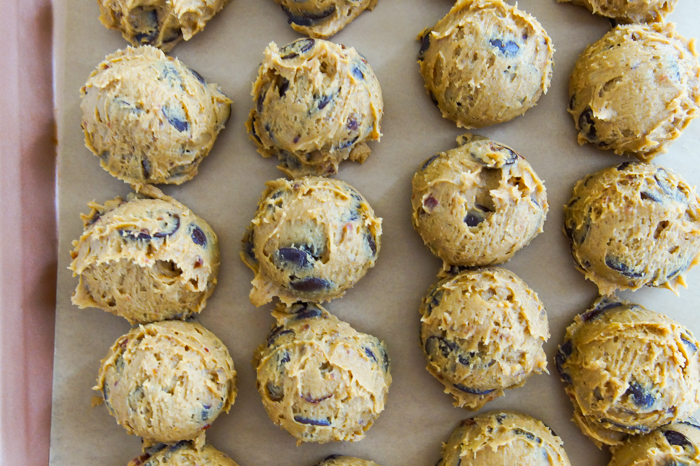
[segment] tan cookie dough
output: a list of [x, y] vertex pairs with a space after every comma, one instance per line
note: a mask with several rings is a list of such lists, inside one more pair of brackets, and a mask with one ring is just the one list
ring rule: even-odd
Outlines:
[[366, 200], [355, 188], [340, 180], [315, 177], [306, 177], [294, 180], [279, 179], [268, 183], [253, 219], [243, 239], [241, 258], [255, 273], [249, 300], [258, 307], [270, 301], [276, 296], [287, 305], [299, 301], [328, 301], [341, 296], [364, 276], [368, 269], [374, 266], [381, 244], [381, 218], [376, 217], [373, 210]]
[[419, 37], [421, 44], [419, 63], [428, 93], [442, 113], [443, 117], [454, 121], [462, 128], [478, 128], [508, 121], [524, 113], [536, 104], [541, 95], [547, 92], [551, 81], [554, 49], [551, 40], [537, 20], [532, 16], [500, 0], [458, 0], [447, 15], [432, 28], [424, 30]]
[[117, 340], [101, 363], [97, 384], [93, 389], [101, 392], [108, 410], [129, 434], [137, 435], [150, 442], [174, 443], [183, 440], [193, 440], [204, 432], [222, 411], [228, 412], [236, 397], [236, 373], [233, 362], [226, 347], [214, 334], [196, 322], [167, 321], [138, 326]]
[[73, 242], [72, 261], [69, 268], [80, 279], [71, 301], [80, 308], [95, 307], [125, 318], [132, 324], [177, 318], [184, 319], [203, 310], [216, 285], [219, 266], [219, 249], [217, 237], [207, 222], [194, 214], [185, 206], [151, 186], [145, 186], [139, 195], [129, 194], [126, 200], [118, 197], [103, 204], [90, 203], [91, 213], [83, 215], [84, 231], [80, 238]]
[[448, 276], [431, 287], [422, 301], [420, 309], [421, 317], [420, 342], [428, 362], [427, 370], [446, 387], [445, 392], [453, 395], [456, 406], [476, 410], [480, 409], [488, 402], [504, 394], [503, 390], [522, 386], [532, 373], [546, 372], [546, 356], [542, 346], [549, 337], [547, 314], [537, 295], [514, 273], [500, 267], [464, 271], [455, 276]]
[[203, 29], [208, 21], [225, 6], [231, 1], [229, 0], [97, 0], [101, 14], [99, 18], [105, 27], [121, 31], [123, 37], [134, 46], [145, 45], [155, 46], [166, 52], [170, 51], [181, 39], [189, 40], [197, 33]]
[[168, 445], [161, 443], [152, 446], [146, 449], [145, 453], [129, 462], [128, 466], [238, 466], [238, 464], [225, 454], [219, 451], [209, 444], [199, 447], [194, 442], [186, 441], [181, 441], [173, 445]]
[[322, 40], [299, 39], [281, 49], [273, 42], [269, 44], [252, 91], [255, 105], [246, 124], [250, 138], [264, 157], [277, 156], [282, 163], [277, 167], [290, 177], [309, 175], [329, 175], [337, 173], [339, 163], [347, 159], [363, 163], [370, 153], [368, 141], [379, 140], [383, 105], [382, 93], [378, 81], [366, 60], [352, 48]]
[[585, 7], [593, 13], [610, 18], [621, 23], [639, 23], [663, 21], [666, 16], [672, 12], [678, 0], [567, 0], [557, 0], [561, 2], [568, 2]]
[[336, 34], [365, 10], [373, 10], [379, 0], [275, 0], [282, 8], [288, 17], [288, 22], [294, 30], [314, 38], [326, 39]]
[[574, 408], [574, 422], [598, 445], [620, 445], [627, 435], [644, 434], [673, 421], [685, 419], [700, 407], [700, 362], [699, 343], [687, 329], [663, 314], [650, 311], [636, 304], [614, 298], [599, 298], [589, 310], [578, 316], [567, 329], [565, 338], [555, 358], [556, 365]]
[[576, 183], [571, 199], [564, 209], [565, 219], [564, 230], [571, 242], [572, 255], [579, 270], [598, 286], [601, 294], [608, 295], [617, 290], [636, 290], [643, 286], [661, 286], [675, 291], [678, 285], [686, 286], [685, 277], [689, 269], [696, 265], [700, 256], [700, 200], [692, 187], [675, 172], [650, 163], [635, 163], [625, 162], [587, 176]]
[[658, 154], [666, 152], [671, 142], [679, 137], [690, 121], [697, 116], [700, 108], [700, 67], [693, 40], [687, 40], [675, 32], [674, 23], [618, 26], [587, 48], [578, 58], [569, 82], [569, 113], [573, 116], [580, 144], [590, 142], [602, 149], [612, 150], [617, 154], [631, 154], [648, 162]]
[[257, 387], [270, 419], [297, 439], [297, 445], [307, 442], [325, 443], [332, 441], [360, 441], [384, 408], [392, 379], [389, 368], [389, 359], [384, 345], [376, 337], [358, 332], [329, 313], [319, 305], [311, 303], [300, 303], [287, 308], [281, 304], [273, 314], [277, 321], [267, 337], [267, 342], [258, 348], [254, 357], [253, 364], [257, 372]]
[[86, 145], [100, 160], [102, 167], [115, 177], [138, 186], [149, 183], [180, 184], [194, 177], [202, 160], [210, 151], [218, 135], [229, 117], [231, 100], [221, 93], [218, 84], [207, 84], [203, 77], [179, 61], [150, 46], [142, 46], [118, 51], [110, 55], [93, 71], [81, 92], [82, 127], [84, 131]]
[[326, 458], [316, 465], [319, 466], [380, 466], [373, 462], [353, 457], [337, 455], [331, 455]]
[[613, 450], [613, 456], [608, 466], [688, 466], [700, 464], [700, 426], [697, 425], [697, 421], [683, 421], [662, 427], [646, 435], [630, 437], [625, 443]]
[[526, 160], [512, 149], [499, 143], [482, 137], [465, 134], [457, 139], [459, 147], [436, 155], [425, 161], [413, 178], [412, 187], [413, 224], [427, 246], [448, 265], [483, 266], [506, 262], [519, 250], [528, 244], [542, 229], [548, 209], [545, 186]]
[[563, 448], [563, 441], [550, 429], [539, 420], [520, 413], [505, 411], [491, 411], [463, 421], [453, 432], [447, 443], [443, 444], [442, 458], [435, 466], [465, 466], [469, 465], [506, 466], [522, 465], [533, 466], [571, 466], [568, 457]]

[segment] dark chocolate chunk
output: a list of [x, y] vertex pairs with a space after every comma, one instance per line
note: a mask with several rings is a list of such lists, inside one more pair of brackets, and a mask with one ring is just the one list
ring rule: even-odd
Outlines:
[[142, 168], [143, 178], [146, 180], [150, 179], [150, 178], [152, 171], [152, 166], [149, 159], [147, 158], [143, 158], [141, 162]]
[[182, 132], [187, 131], [190, 127], [183, 109], [181, 108], [175, 109], [172, 107], [167, 105], [162, 107], [162, 112], [166, 119], [177, 131]]
[[433, 293], [430, 298], [430, 300], [427, 306], [427, 315], [430, 315], [434, 307], [435, 307], [439, 304], [441, 299], [442, 299], [444, 292], [444, 290], [440, 290], [440, 289], [436, 287], [432, 292]]
[[315, 44], [315, 40], [308, 38], [303, 38], [295, 41], [287, 45], [280, 50], [281, 58], [284, 59], [291, 59], [296, 57], [301, 54], [305, 53], [313, 48]]
[[631, 397], [634, 403], [641, 408], [649, 408], [654, 404], [655, 400], [654, 396], [650, 393], [645, 390], [638, 382], [631, 382], [625, 394]]
[[418, 56], [418, 60], [421, 61], [424, 59], [424, 56], [430, 46], [430, 40], [431, 32], [433, 31], [429, 31], [421, 37], [421, 45]]
[[527, 438], [528, 440], [537, 442], [538, 443], [542, 443], [542, 439], [539, 437], [530, 432], [524, 430], [520, 428], [515, 428], [513, 431], [515, 434], [523, 436]]
[[335, 95], [331, 94], [329, 95], [325, 95], [321, 97], [321, 98], [317, 100], [317, 108], [320, 110], [324, 109], [331, 101]]
[[178, 214], [166, 214], [165, 219], [159, 220], [158, 224], [159, 226], [159, 231], [155, 232], [152, 236], [155, 238], [162, 238], [166, 237], [171, 236], [176, 233], [179, 229], [180, 225], [180, 218]]
[[378, 362], [378, 360], [376, 356], [372, 350], [370, 348], [366, 347], [365, 346], [364, 351], [365, 353], [368, 357], [376, 362]]
[[275, 257], [275, 262], [280, 264], [280, 262], [301, 268], [313, 267], [312, 257], [304, 248], [288, 247], [279, 248]]
[[502, 424], [506, 417], [504, 414], [497, 414], [496, 416], [496, 420], [498, 424], [502, 425]]
[[359, 66], [353, 65], [352, 69], [351, 70], [352, 74], [358, 79], [360, 80], [364, 80], [365, 76]]
[[191, 238], [194, 243], [201, 246], [206, 247], [207, 239], [205, 234], [202, 229], [197, 226], [198, 225], [193, 225], [191, 233]]
[[353, 145], [359, 139], [359, 135], [351, 139], [346, 140], [340, 143], [335, 149], [339, 150], [345, 149]]
[[140, 44], [150, 44], [158, 37], [159, 29], [157, 9], [145, 9], [148, 7], [137, 7], [130, 12], [131, 16], [139, 19], [135, 19], [135, 24], [145, 24], [145, 28], [134, 36], [135, 41]]
[[492, 46], [498, 48], [501, 53], [508, 57], [512, 57], [516, 56], [519, 52], [519, 47], [517, 43], [511, 40], [505, 41], [498, 39], [491, 39], [489, 42]]
[[618, 171], [622, 171], [626, 169], [632, 162], [627, 161], [620, 164], [616, 167]]
[[468, 352], [466, 356], [462, 355], [457, 356], [457, 361], [462, 365], [466, 366], [470, 366], [473, 359], [476, 355], [476, 353], [474, 352]]
[[365, 234], [368, 244], [368, 245], [372, 253], [372, 256], [376, 256], [377, 250], [375, 238], [371, 231], [369, 231]]
[[278, 92], [280, 97], [286, 96], [285, 95], [289, 87], [289, 80], [283, 77], [282, 76], [278, 85]]
[[284, 392], [283, 388], [278, 386], [271, 382], [268, 382], [266, 385], [267, 394], [269, 399], [274, 402], [280, 402], [284, 397]]
[[435, 159], [439, 157], [440, 154], [437, 154], [430, 157], [430, 158], [426, 160], [422, 166], [421, 171], [425, 170]]
[[431, 100], [435, 105], [439, 107], [439, 103], [438, 101], [432, 92], [432, 91], [429, 90], [428, 92]]
[[650, 200], [654, 202], [660, 203], [661, 202], [661, 198], [660, 198], [656, 195], [652, 193], [647, 191], [644, 191], [640, 193], [640, 198], [643, 200]]
[[359, 124], [357, 120], [353, 117], [352, 116], [348, 118], [347, 123], [347, 128], [352, 131], [357, 131], [359, 128]]
[[571, 377], [564, 371], [563, 366], [568, 358], [571, 356], [573, 349], [572, 341], [568, 340], [561, 344], [555, 357], [555, 364], [561, 378], [565, 383], [569, 384], [573, 383]]
[[302, 400], [303, 399], [308, 402], [313, 404], [317, 404], [321, 402], [334, 396], [332, 393], [319, 398], [314, 398], [309, 394], [302, 396]]
[[663, 433], [666, 439], [670, 445], [677, 446], [684, 448], [687, 446], [693, 448], [693, 444], [690, 442], [686, 436], [679, 432], [670, 429], [668, 430], [664, 430]]
[[622, 263], [619, 259], [612, 256], [606, 256], [605, 260], [605, 264], [611, 269], [616, 271], [625, 276], [631, 278], [641, 278], [644, 276], [644, 272], [637, 272], [632, 269], [626, 264]]
[[289, 9], [283, 6], [282, 7], [283, 11], [288, 15], [288, 24], [296, 24], [300, 26], [313, 26], [324, 21], [336, 12], [336, 6], [332, 5], [331, 7], [318, 13], [302, 12], [294, 13]]
[[475, 395], [486, 395], [491, 393], [495, 391], [495, 389], [487, 390], [481, 390], [468, 387], [465, 386], [461, 384], [453, 384], [454, 387], [460, 391], [470, 394]]
[[596, 140], [597, 136], [593, 114], [592, 108], [588, 107], [579, 115], [578, 122], [579, 129], [583, 135], [586, 139], [592, 142]]
[[321, 310], [315, 307], [311, 307], [303, 310], [299, 312], [295, 313], [295, 320], [301, 320], [321, 317], [324, 314]]
[[457, 350], [457, 345], [453, 342], [443, 337], [434, 335], [427, 338], [425, 344], [425, 352], [430, 356], [438, 355], [437, 351], [439, 350], [443, 357], [447, 358], [451, 352]]
[[299, 423], [302, 424], [317, 426], [331, 426], [330, 420], [324, 419], [316, 419], [306, 418], [299, 415], [294, 416], [294, 420]]
[[257, 265], [258, 261], [255, 255], [254, 248], [254, 233], [252, 228], [248, 228], [244, 237], [242, 241], [242, 249], [245, 256], [253, 263]]
[[279, 366], [281, 366], [287, 363], [291, 360], [291, 356], [289, 352], [285, 351], [282, 357], [278, 359]]
[[267, 340], [267, 347], [271, 346], [276, 340], [278, 338], [283, 335], [288, 334], [294, 334], [294, 330], [286, 329], [282, 326], [279, 326], [272, 329], [268, 335]]
[[696, 344], [691, 340], [694, 340], [690, 336], [683, 334], [681, 334], [681, 341], [688, 346], [694, 351], [692, 352], [697, 352], [698, 348]]
[[124, 238], [131, 240], [150, 240], [151, 236], [147, 229], [143, 229], [137, 232], [127, 229], [121, 229], [117, 232]]
[[207, 85], [206, 81], [202, 75], [198, 72], [195, 70], [191, 68], [188, 68], [189, 70], [201, 84], [206, 85]]

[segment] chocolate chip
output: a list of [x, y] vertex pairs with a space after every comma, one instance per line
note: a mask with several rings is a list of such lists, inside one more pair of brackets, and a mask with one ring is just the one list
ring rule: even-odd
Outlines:
[[198, 226], [194, 225], [193, 226], [191, 234], [191, 238], [194, 243], [201, 246], [206, 247], [207, 241], [206, 235], [205, 234]]
[[623, 304], [619, 302], [609, 300], [605, 299], [599, 302], [594, 308], [582, 314], [581, 317], [582, 321], [585, 322], [592, 320], [596, 318], [604, 312], [610, 309], [622, 306]]
[[282, 326], [279, 326], [272, 329], [268, 335], [267, 340], [267, 347], [271, 346], [276, 340], [278, 338], [283, 335], [288, 334], [294, 334], [294, 330], [286, 329]]
[[424, 56], [430, 46], [430, 40], [431, 32], [433, 31], [429, 31], [421, 37], [421, 45], [418, 56], [418, 60], [421, 61], [424, 59]]
[[437, 356], [437, 351], [439, 350], [443, 357], [447, 358], [451, 352], [457, 350], [457, 345], [453, 342], [443, 337], [434, 335], [427, 338], [425, 342], [425, 350], [428, 356]]
[[429, 95], [429, 96], [431, 100], [435, 105], [439, 107], [439, 105], [438, 101], [432, 92], [433, 91], [428, 91]]
[[652, 394], [648, 393], [638, 382], [631, 382], [625, 394], [631, 397], [634, 403], [638, 406], [642, 408], [649, 408], [654, 404], [655, 400]]
[[330, 420], [324, 419], [312, 419], [297, 415], [298, 416], [294, 416], [294, 420], [299, 423], [302, 424], [317, 426], [331, 426]]
[[489, 213], [488, 210], [484, 211], [480, 209], [480, 207], [486, 209], [482, 206], [476, 205], [476, 208], [468, 211], [466, 216], [463, 221], [470, 227], [476, 227], [481, 223], [486, 220], [487, 214]]
[[182, 132], [189, 130], [189, 124], [182, 108], [175, 109], [172, 107], [167, 105], [162, 107], [162, 112], [167, 120], [177, 131]]
[[570, 357], [573, 351], [573, 346], [572, 341], [568, 340], [561, 344], [555, 357], [555, 364], [561, 378], [565, 383], [569, 384], [573, 383], [571, 377], [564, 371], [563, 366], [568, 358]]
[[583, 135], [586, 139], [592, 142], [596, 140], [597, 135], [595, 126], [595, 122], [592, 109], [588, 107], [579, 115], [578, 122], [579, 129]]
[[209, 420], [209, 410], [211, 407], [211, 405], [203, 405], [203, 409], [201, 412], [200, 417], [201, 421], [205, 421]]
[[152, 171], [152, 167], [149, 159], [147, 158], [143, 158], [141, 162], [143, 178], [146, 180], [150, 179], [150, 178]]
[[291, 360], [291, 356], [289, 352], [285, 351], [282, 357], [280, 359], [279, 357], [278, 364], [280, 366], [282, 366], [287, 363]]
[[254, 248], [254, 233], [252, 228], [248, 228], [242, 240], [242, 249], [244, 254], [251, 262], [257, 265], [258, 261], [255, 255]]
[[315, 44], [315, 40], [308, 38], [302, 38], [304, 39], [299, 39], [283, 47], [280, 51], [282, 59], [289, 59], [297, 57], [301, 54], [305, 53], [313, 48]]
[[149, 9], [147, 10], [143, 7], [134, 8], [129, 15], [135, 18], [135, 24], [146, 24], [146, 29], [137, 33], [134, 37], [135, 41], [140, 44], [150, 44], [158, 37], [159, 29], [157, 9]]
[[368, 357], [376, 362], [378, 362], [378, 360], [374, 353], [373, 354], [372, 350], [366, 347], [365, 346], [364, 351], [365, 353]]
[[430, 157], [430, 158], [426, 160], [422, 166], [421, 171], [424, 171], [435, 159], [439, 157], [440, 154], [437, 154]]
[[302, 396], [302, 400], [303, 399], [307, 402], [313, 404], [317, 404], [330, 398], [334, 396], [332, 393], [319, 398], [314, 398], [309, 394]]
[[460, 391], [470, 394], [475, 395], [486, 395], [491, 393], [495, 391], [495, 389], [487, 390], [481, 390], [468, 387], [465, 386], [461, 384], [453, 384], [454, 387]]
[[620, 164], [616, 167], [618, 171], [622, 171], [626, 169], [632, 162], [627, 161]]
[[388, 354], [384, 349], [383, 347], [380, 347], [382, 352], [382, 356], [383, 368], [384, 372], [387, 372], [389, 368], [390, 364], [390, 360]]
[[266, 385], [267, 394], [269, 399], [274, 402], [280, 402], [284, 397], [284, 391], [282, 387], [276, 385], [269, 381]]
[[430, 315], [432, 311], [440, 302], [444, 294], [444, 290], [441, 290], [437, 287], [432, 290], [433, 294], [430, 296], [430, 300], [427, 307], [427, 315]]
[[519, 51], [519, 47], [517, 43], [511, 40], [505, 41], [498, 39], [491, 39], [489, 42], [492, 46], [498, 48], [501, 53], [508, 57], [512, 57], [517, 55]]
[[643, 200], [650, 200], [654, 202], [660, 203], [662, 199], [655, 195], [650, 192], [649, 192], [644, 191], [640, 193], [640, 198]]
[[352, 131], [357, 131], [359, 127], [359, 124], [357, 120], [353, 117], [349, 117], [347, 121], [347, 128]]
[[305, 250], [301, 248], [291, 247], [286, 247], [282, 248], [279, 248], [275, 257], [275, 262], [280, 264], [280, 262], [301, 268], [313, 267], [312, 256]]
[[162, 238], [166, 237], [171, 236], [176, 233], [179, 229], [180, 225], [180, 218], [178, 214], [167, 214], [165, 220], [159, 220], [159, 231], [158, 231], [152, 235], [155, 238]]
[[625, 276], [631, 278], [641, 278], [644, 276], [644, 272], [637, 272], [632, 269], [626, 264], [622, 263], [619, 259], [612, 256], [606, 256], [605, 260], [605, 264], [611, 269], [616, 271]]
[[476, 356], [476, 352], [469, 352], [468, 354], [467, 352], [467, 356], [459, 355], [457, 358], [458, 363], [465, 366], [470, 366], [473, 359]]
[[324, 313], [319, 309], [314, 307], [312, 308], [306, 309], [300, 312], [295, 313], [294, 320], [302, 320], [316, 318], [321, 317]]
[[331, 94], [329, 95], [325, 95], [318, 99], [317, 104], [317, 108], [320, 110], [324, 109], [331, 101], [335, 95]]
[[161, 41], [165, 44], [178, 40], [182, 36], [182, 32], [180, 28], [171, 28], [166, 30], [166, 31], [163, 35]]
[[569, 106], [568, 108], [571, 110], [573, 110], [575, 106], [575, 104], [576, 94], [572, 95], [570, 99]]
[[150, 240], [151, 236], [147, 229], [143, 229], [137, 232], [127, 229], [121, 229], [117, 232], [124, 238], [131, 240]]
[[313, 26], [325, 20], [336, 12], [336, 8], [334, 4], [330, 8], [318, 13], [313, 13], [305, 12], [297, 14], [294, 13], [286, 7], [282, 6], [283, 11], [288, 15], [288, 24], [296, 24], [300, 26]]
[[696, 344], [692, 341], [692, 337], [689, 336], [684, 334], [681, 334], [681, 341], [688, 346], [694, 351], [692, 352], [697, 352], [698, 348]]
[[542, 443], [542, 439], [539, 437], [533, 434], [532, 433], [519, 428], [516, 428], [512, 430], [515, 434], [523, 436], [527, 438], [528, 440], [537, 442], [538, 443]]
[[358, 79], [360, 80], [364, 80], [365, 78], [365, 76], [361, 69], [358, 66], [354, 65], [353, 66], [351, 70], [352, 74]]
[[377, 249], [374, 235], [369, 231], [368, 231], [365, 236], [366, 236], [367, 242], [370, 249], [372, 253], [372, 256], [375, 256], [377, 252]]
[[353, 145], [359, 139], [359, 135], [351, 139], [346, 140], [336, 147], [336, 150], [340, 150], [345, 149]]
[[283, 77], [282, 76], [278, 85], [278, 92], [280, 97], [286, 96], [285, 95], [289, 87], [289, 80]]
[[663, 433], [666, 439], [670, 445], [677, 446], [684, 448], [687, 446], [689, 447], [693, 447], [693, 444], [689, 441], [687, 437], [681, 433], [673, 430], [664, 430]]
[[202, 75], [195, 70], [191, 68], [188, 68], [189, 70], [201, 84], [206, 85], [207, 85], [206, 81]]

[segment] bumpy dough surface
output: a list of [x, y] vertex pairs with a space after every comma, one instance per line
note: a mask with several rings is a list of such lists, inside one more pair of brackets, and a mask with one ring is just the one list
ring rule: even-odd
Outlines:
[[146, 449], [145, 453], [129, 462], [128, 466], [200, 466], [204, 465], [211, 466], [238, 466], [238, 464], [225, 454], [208, 444], [198, 448], [193, 442], [187, 441], [181, 441], [173, 445], [168, 445], [160, 443]]
[[371, 152], [366, 141], [380, 140], [380, 120], [383, 114], [383, 101], [379, 83], [367, 61], [353, 49], [322, 40], [300, 39], [279, 49], [273, 41], [264, 51], [264, 58], [252, 91], [255, 105], [246, 124], [250, 138], [264, 157], [277, 156], [282, 163], [277, 167], [290, 177], [310, 175], [329, 175], [337, 173], [339, 163], [347, 159], [363, 163]]
[[174, 58], [168, 57], [161, 51], [148, 45], [118, 51], [106, 57], [92, 73], [81, 91], [82, 126], [86, 145], [100, 160], [102, 167], [115, 177], [138, 186], [147, 183], [180, 184], [196, 176], [201, 161], [209, 152], [229, 117], [231, 100], [221, 93], [218, 84], [207, 84], [203, 77]]
[[105, 27], [121, 31], [123, 38], [135, 46], [144, 45], [156, 46], [165, 52], [169, 51], [181, 40], [189, 40], [197, 33], [203, 29], [208, 21], [225, 6], [231, 1], [229, 0], [97, 0], [101, 13], [99, 19]]
[[281, 304], [273, 314], [277, 321], [267, 337], [267, 341], [258, 348], [252, 362], [257, 372], [257, 387], [270, 419], [295, 437], [298, 445], [305, 442], [360, 441], [384, 408], [392, 379], [389, 368], [389, 359], [384, 345], [376, 337], [358, 332], [329, 313], [319, 305], [311, 303], [300, 303], [287, 308]]
[[688, 466], [700, 464], [700, 427], [689, 421], [683, 421], [662, 427], [648, 434], [640, 436], [633, 436], [627, 439], [624, 444], [614, 449], [612, 459], [608, 466]]
[[320, 462], [317, 466], [380, 466], [373, 462], [353, 457], [337, 455], [331, 455]]
[[465, 134], [457, 139], [459, 147], [436, 155], [425, 161], [413, 178], [412, 187], [413, 224], [427, 246], [448, 265], [481, 266], [504, 263], [541, 232], [548, 209], [545, 186], [528, 162], [511, 148], [482, 137]]
[[500, 0], [458, 0], [447, 15], [431, 29], [426, 29], [419, 37], [421, 48], [419, 55], [420, 67], [428, 93], [442, 113], [443, 117], [455, 121], [460, 128], [478, 128], [504, 122], [522, 114], [535, 105], [542, 94], [547, 92], [551, 81], [554, 51], [551, 40], [537, 20], [532, 16]]
[[565, 339], [555, 358], [556, 365], [574, 407], [574, 422], [598, 445], [620, 445], [626, 436], [642, 434], [674, 421], [685, 419], [700, 407], [700, 362], [699, 343], [688, 330], [665, 315], [647, 310], [641, 306], [617, 299], [599, 298], [589, 310], [575, 318], [574, 323], [567, 328]]
[[617, 154], [630, 153], [647, 162], [666, 150], [671, 142], [679, 137], [690, 121], [697, 116], [700, 105], [700, 70], [694, 40], [687, 40], [675, 32], [673, 23], [618, 26], [587, 48], [579, 57], [570, 78], [569, 89], [569, 113], [573, 116], [580, 144], [590, 142], [603, 149], [613, 150]]
[[125, 318], [132, 324], [177, 318], [182, 319], [201, 312], [216, 285], [219, 266], [219, 249], [217, 237], [207, 222], [194, 214], [185, 206], [151, 186], [145, 186], [139, 195], [129, 194], [126, 201], [119, 197], [101, 204], [93, 202], [87, 205], [92, 208], [89, 214], [83, 215], [84, 231], [80, 238], [73, 242], [72, 261], [69, 268], [80, 278], [71, 302], [81, 308], [95, 307]]
[[563, 441], [540, 421], [524, 414], [505, 411], [493, 411], [463, 420], [453, 432], [447, 443], [443, 445], [442, 457], [436, 466], [511, 466], [516, 465], [539, 466], [571, 466], [568, 457], [563, 448]]
[[634, 163], [626, 162], [587, 176], [576, 183], [571, 199], [564, 209], [565, 219], [564, 230], [571, 242], [572, 255], [578, 269], [597, 285], [602, 295], [612, 294], [615, 290], [638, 289], [643, 286], [660, 286], [676, 291], [677, 285], [685, 286], [685, 276], [688, 270], [695, 265], [700, 257], [700, 200], [692, 187], [682, 178], [671, 170], [649, 163]]
[[232, 359], [226, 347], [214, 334], [196, 322], [166, 321], [139, 326], [118, 339], [102, 361], [95, 390], [99, 390], [109, 411], [128, 433], [137, 435], [151, 442], [173, 443], [178, 441], [195, 439], [203, 433], [222, 411], [228, 412], [236, 397], [236, 373]]
[[326, 39], [336, 34], [365, 10], [373, 10], [379, 0], [275, 0], [282, 8], [288, 17], [288, 22], [294, 30], [314, 38]]
[[306, 177], [296, 180], [279, 179], [267, 183], [256, 213], [243, 238], [241, 258], [255, 273], [249, 300], [257, 307], [271, 301], [275, 296], [288, 305], [298, 301], [324, 302], [341, 296], [365, 275], [368, 269], [374, 266], [381, 244], [381, 218], [376, 217], [373, 210], [366, 200], [355, 188], [340, 180], [315, 177]]
[[557, 0], [561, 2], [570, 2], [588, 8], [592, 13], [611, 18], [622, 23], [639, 23], [663, 21], [666, 16], [672, 12], [678, 0], [567, 0]]
[[546, 356], [542, 346], [549, 337], [547, 314], [537, 295], [514, 273], [500, 267], [465, 271], [455, 276], [448, 276], [431, 287], [421, 303], [421, 345], [428, 362], [427, 370], [446, 386], [445, 392], [453, 395], [456, 406], [476, 410], [480, 409], [488, 402], [504, 394], [502, 390], [522, 386], [533, 372], [546, 372]]

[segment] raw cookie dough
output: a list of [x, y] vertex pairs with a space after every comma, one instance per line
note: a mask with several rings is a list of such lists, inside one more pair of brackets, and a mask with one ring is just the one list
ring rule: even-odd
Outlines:
[[341, 30], [358, 16], [366, 9], [371, 11], [376, 5], [378, 0], [275, 0], [282, 8], [288, 17], [288, 22], [295, 31], [305, 34], [313, 38], [327, 39]]
[[196, 322], [164, 321], [136, 327], [117, 340], [101, 363], [97, 384], [93, 389], [101, 392], [108, 410], [129, 434], [135, 434], [151, 442], [173, 443], [183, 440], [192, 440], [204, 432], [222, 411], [228, 412], [236, 397], [236, 373], [232, 359], [226, 347], [214, 334]]
[[337, 455], [331, 455], [326, 458], [316, 465], [319, 466], [380, 466], [373, 462], [353, 457]]
[[193, 36], [204, 28], [207, 22], [231, 0], [97, 0], [101, 13], [99, 19], [105, 27], [121, 31], [123, 38], [135, 46], [146, 45], [156, 46], [165, 52], [169, 51], [181, 40], [190, 40]]
[[94, 202], [88, 204], [92, 211], [87, 215], [83, 215], [84, 231], [80, 238], [73, 242], [72, 261], [69, 268], [80, 279], [71, 301], [80, 308], [95, 307], [125, 318], [132, 324], [177, 318], [184, 319], [203, 310], [216, 285], [219, 266], [219, 249], [217, 237], [207, 222], [198, 217], [185, 206], [151, 186], [144, 186], [140, 195], [129, 194], [125, 202], [120, 196], [101, 205]]
[[571, 466], [568, 457], [563, 448], [563, 442], [555, 433], [539, 420], [520, 413], [505, 411], [491, 411], [463, 421], [453, 432], [447, 443], [443, 445], [442, 457], [436, 466], [470, 466], [474, 465], [503, 466], [525, 465], [530, 466]]
[[636, 0], [632, 1], [628, 0], [557, 0], [561, 2], [570, 2], [574, 4], [584, 6], [589, 9], [592, 13], [607, 17], [621, 23], [639, 23], [663, 21], [666, 15], [670, 14], [673, 10], [678, 0]]
[[546, 372], [546, 356], [542, 346], [549, 337], [547, 314], [537, 295], [514, 273], [500, 267], [464, 271], [455, 276], [448, 276], [431, 287], [421, 303], [421, 320], [420, 343], [428, 362], [427, 370], [446, 387], [445, 392], [453, 395], [456, 406], [476, 410], [480, 409], [488, 402], [504, 394], [502, 390], [522, 386], [533, 372]]
[[373, 336], [358, 332], [329, 313], [319, 305], [311, 303], [299, 303], [287, 308], [281, 304], [273, 314], [277, 322], [268, 335], [266, 343], [257, 348], [253, 363], [258, 375], [256, 384], [266, 410], [271, 420], [295, 437], [298, 445], [307, 442], [324, 443], [332, 441], [360, 441], [384, 408], [392, 379], [389, 368], [389, 359], [384, 344]]
[[663, 314], [650, 311], [638, 305], [615, 298], [599, 298], [589, 310], [578, 316], [567, 329], [565, 338], [555, 358], [556, 365], [566, 390], [574, 406], [574, 420], [584, 433], [592, 439], [596, 445], [620, 445], [627, 435], [644, 434], [673, 421], [685, 419], [700, 407], [700, 362], [699, 343], [687, 329]]
[[683, 421], [662, 427], [646, 435], [630, 437], [624, 444], [614, 449], [612, 459], [608, 466], [687, 466], [700, 464], [700, 428], [696, 422]]
[[366, 60], [352, 48], [322, 40], [300, 39], [280, 49], [274, 42], [269, 44], [252, 91], [255, 105], [246, 124], [250, 138], [264, 157], [277, 155], [282, 164], [277, 167], [290, 177], [336, 174], [340, 161], [347, 159], [363, 163], [369, 155], [370, 151], [367, 141], [379, 140], [383, 105], [382, 93], [378, 81]]
[[554, 51], [551, 40], [537, 20], [532, 16], [500, 0], [458, 0], [447, 15], [431, 29], [424, 30], [419, 37], [421, 44], [419, 62], [427, 92], [441, 111], [443, 117], [454, 121], [462, 128], [478, 128], [504, 122], [522, 114], [535, 105], [542, 94], [547, 92], [551, 81]]
[[427, 246], [448, 265], [483, 266], [506, 262], [520, 249], [528, 244], [542, 229], [548, 209], [545, 187], [528, 162], [511, 148], [482, 137], [465, 134], [457, 139], [459, 147], [433, 156], [424, 162], [413, 178], [412, 217], [413, 224]]
[[697, 264], [700, 254], [700, 200], [692, 187], [682, 178], [671, 170], [649, 163], [635, 163], [625, 162], [587, 176], [576, 183], [571, 199], [565, 207], [564, 231], [571, 241], [571, 252], [578, 269], [597, 285], [602, 295], [609, 295], [618, 290], [636, 290], [643, 286], [660, 286], [676, 291], [677, 285], [686, 286], [685, 277], [689, 269]]
[[324, 302], [341, 296], [350, 288], [374, 265], [381, 246], [381, 218], [376, 217], [373, 210], [366, 200], [355, 188], [340, 180], [315, 177], [306, 177], [296, 180], [278, 179], [267, 183], [256, 213], [243, 238], [241, 258], [255, 273], [249, 298], [256, 307], [271, 301], [276, 296], [287, 305], [300, 301]]
[[613, 150], [617, 154], [632, 154], [645, 161], [649, 161], [659, 154], [667, 151], [669, 144], [681, 135], [682, 131], [697, 114], [700, 107], [700, 66], [693, 42], [677, 34], [673, 23], [618, 26], [587, 48], [579, 57], [570, 78], [569, 89], [570, 104], [568, 110], [574, 119], [580, 144], [590, 142], [603, 149]]
[[211, 466], [239, 466], [229, 457], [208, 444], [200, 448], [189, 441], [181, 441], [173, 445], [168, 445], [160, 443], [147, 448], [145, 453], [129, 462], [128, 466]]
[[81, 90], [82, 127], [84, 131], [86, 147], [99, 157], [102, 167], [115, 177], [137, 186], [148, 183], [180, 184], [194, 177], [201, 161], [210, 151], [219, 132], [229, 118], [231, 100], [222, 94], [217, 84], [207, 84], [203, 77], [179, 61], [150, 46], [142, 46], [118, 51], [110, 55], [94, 70]]

